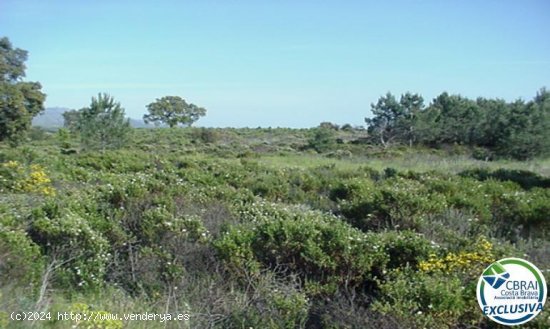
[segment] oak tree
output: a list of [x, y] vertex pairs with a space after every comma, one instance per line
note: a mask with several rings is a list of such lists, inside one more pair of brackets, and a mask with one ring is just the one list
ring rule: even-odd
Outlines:
[[152, 122], [156, 124], [163, 123], [172, 128], [178, 125], [190, 126], [200, 118], [206, 114], [206, 109], [203, 108], [191, 103], [187, 103], [185, 100], [178, 96], [165, 96], [147, 105], [148, 112], [143, 118], [146, 123]]
[[25, 63], [28, 55], [27, 51], [18, 48], [14, 48], [8, 38], [4, 37], [0, 39], [0, 141], [7, 140], [14, 144], [20, 141], [31, 126], [32, 118], [44, 110], [44, 103], [46, 95], [41, 92], [41, 85], [37, 82], [24, 82], [22, 80], [25, 75]]

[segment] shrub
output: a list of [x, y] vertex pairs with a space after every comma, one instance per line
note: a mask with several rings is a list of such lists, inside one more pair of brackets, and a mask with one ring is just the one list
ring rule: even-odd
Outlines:
[[462, 171], [459, 175], [466, 177], [471, 177], [483, 181], [489, 179], [493, 179], [501, 181], [510, 181], [516, 183], [525, 189], [529, 189], [537, 187], [544, 188], [550, 188], [550, 178], [543, 177], [535, 173], [524, 170], [511, 170], [502, 168], [492, 172], [486, 169], [478, 168], [479, 169], [474, 169]]
[[340, 129], [343, 131], [350, 132], [354, 130], [353, 126], [350, 124], [346, 124], [348, 123], [344, 124], [343, 124]]
[[46, 173], [44, 168], [41, 165], [35, 164], [28, 166], [23, 165], [16, 161], [8, 161], [0, 165], [0, 191], [4, 189], [8, 191], [34, 193], [49, 196], [55, 195], [55, 190], [51, 185], [51, 180]]
[[219, 139], [220, 137], [218, 133], [215, 129], [211, 128], [208, 128], [203, 127], [199, 128], [195, 128], [192, 130], [192, 134], [191, 134], [193, 141], [199, 141], [206, 144], [211, 144], [216, 143]]
[[473, 295], [464, 290], [460, 280], [451, 276], [438, 274], [433, 276], [427, 275], [410, 270], [401, 270], [392, 272], [391, 279], [380, 285], [380, 294], [381, 298], [375, 301], [372, 307], [373, 310], [396, 317], [404, 327], [427, 328], [455, 328], [459, 325], [476, 325], [483, 316], [475, 302], [475, 287], [470, 288], [474, 291], [474, 303], [468, 302]]
[[321, 122], [319, 125], [320, 128], [325, 129], [339, 130], [340, 128], [337, 124], [329, 122]]
[[11, 229], [0, 224], [0, 287], [6, 283], [19, 284], [26, 287], [36, 287], [39, 282], [44, 263], [39, 247], [34, 243], [24, 231], [15, 229]]
[[472, 157], [477, 160], [488, 161], [493, 160], [494, 156], [493, 152], [485, 148], [478, 147], [474, 147], [473, 151], [472, 152]]
[[347, 200], [351, 201], [363, 197], [365, 197], [373, 193], [375, 189], [375, 186], [373, 181], [369, 179], [363, 179], [353, 178], [338, 183], [336, 186], [331, 189], [330, 194], [330, 198], [335, 201], [340, 201]]
[[395, 177], [397, 174], [398, 173], [396, 169], [389, 167], [388, 167], [384, 169], [384, 177], [387, 178]]
[[284, 181], [284, 178], [274, 174], [270, 173], [263, 174], [257, 174], [255, 177], [253, 176], [245, 180], [244, 184], [248, 185], [248, 187], [254, 194], [262, 197], [268, 200], [276, 201], [285, 199], [289, 192], [289, 188], [288, 183]]
[[446, 204], [444, 199], [438, 198], [431, 195], [424, 185], [418, 182], [398, 177], [394, 177], [386, 180], [379, 188], [374, 188], [373, 183], [367, 184], [366, 190], [353, 195], [350, 199], [343, 200], [340, 204], [340, 209], [342, 213], [350, 222], [354, 226], [366, 231], [371, 230], [392, 229], [396, 228], [401, 229], [418, 229], [425, 218], [427, 214], [440, 212], [445, 208]]
[[457, 253], [451, 252], [446, 253], [444, 256], [439, 257], [434, 253], [430, 255], [428, 260], [420, 262], [418, 266], [421, 272], [430, 273], [440, 272], [446, 275], [454, 273], [460, 273], [466, 276], [466, 281], [475, 281], [475, 278], [490, 264], [496, 261], [493, 251], [493, 244], [484, 237], [480, 237], [475, 243], [466, 250]]
[[333, 129], [323, 128], [322, 127], [314, 130], [313, 135], [308, 141], [309, 148], [313, 149], [319, 153], [325, 152], [333, 148], [335, 144], [335, 134]]
[[423, 264], [428, 257], [433, 252], [433, 248], [429, 241], [417, 233], [410, 231], [404, 231], [400, 232], [392, 231], [380, 233], [379, 236], [384, 253], [388, 256], [389, 260], [386, 266], [388, 270], [400, 268], [416, 268]]
[[97, 171], [107, 171], [111, 173], [127, 173], [125, 174], [142, 172], [153, 166], [151, 158], [148, 154], [141, 154], [138, 156], [132, 153], [121, 150], [116, 151], [105, 151], [101, 153], [86, 153], [78, 155], [75, 160], [77, 165], [80, 167]]
[[413, 267], [401, 267], [390, 272], [385, 281], [380, 284], [380, 291], [379, 298], [373, 303], [373, 310], [398, 317], [402, 323], [409, 327], [424, 327], [455, 328], [462, 325], [476, 327], [485, 321], [476, 302], [475, 293], [476, 282], [483, 270], [500, 256], [502, 251], [481, 235], [475, 242], [459, 252], [447, 252], [442, 248], [437, 252], [430, 254], [429, 258], [419, 262], [417, 270]]
[[363, 284], [366, 279], [372, 279], [375, 274], [381, 272], [387, 261], [381, 242], [376, 235], [367, 235], [351, 227], [337, 218], [312, 211], [306, 211], [291, 207], [285, 207], [267, 204], [256, 204], [241, 210], [240, 215], [242, 224], [232, 227], [214, 243], [220, 255], [233, 268], [241, 272], [244, 268], [255, 269], [265, 267], [273, 269], [277, 268], [297, 274], [309, 282], [308, 289], [314, 294], [326, 291], [333, 291], [340, 284], [347, 284], [351, 286]]
[[43, 141], [48, 140], [52, 133], [40, 127], [31, 127], [28, 131], [28, 138], [33, 141]]
[[307, 318], [310, 304], [309, 300], [297, 283], [291, 280], [284, 280], [277, 278], [277, 274], [267, 271], [263, 271], [255, 274], [249, 273], [241, 284], [235, 292], [229, 292], [228, 296], [235, 295], [237, 302], [230, 302], [230, 311], [220, 323], [221, 327], [226, 328], [238, 328], [244, 326], [252, 328], [270, 328], [274, 329], [283, 328], [304, 328]]
[[59, 286], [67, 286], [87, 288], [102, 286], [106, 267], [110, 254], [107, 240], [96, 230], [92, 228], [87, 220], [68, 210], [61, 210], [57, 204], [48, 204], [33, 211], [29, 229], [29, 235], [35, 243], [41, 247], [43, 253], [64, 266], [60, 267], [59, 272], [56, 276]]
[[550, 224], [548, 220], [548, 213], [550, 213], [550, 190], [546, 189], [534, 189], [529, 192], [517, 191], [513, 193], [505, 193], [500, 195], [494, 196], [492, 205], [493, 213], [492, 223], [494, 226], [494, 231], [503, 237], [516, 241], [519, 237], [530, 238], [546, 238], [550, 232]]
[[78, 152], [76, 150], [72, 148], [72, 146], [70, 142], [71, 136], [71, 134], [69, 130], [65, 128], [60, 128], [57, 132], [56, 136], [59, 143], [60, 153], [63, 154], [74, 154]]

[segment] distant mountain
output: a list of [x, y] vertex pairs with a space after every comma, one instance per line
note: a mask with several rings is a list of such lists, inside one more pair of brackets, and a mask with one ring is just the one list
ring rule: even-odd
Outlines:
[[[57, 129], [63, 127], [64, 123], [63, 113], [72, 109], [58, 107], [54, 107], [52, 108], [46, 108], [44, 112], [34, 118], [33, 117], [32, 125], [38, 127], [46, 129]], [[155, 126], [151, 124], [145, 124], [143, 120], [137, 119], [129, 118], [131, 126], [135, 128], [152, 128]]]
[[143, 120], [139, 119], [129, 118], [130, 123], [131, 127], [136, 128], [154, 128], [155, 126], [151, 124], [146, 124]]
[[63, 127], [64, 120], [62, 115], [65, 111], [69, 111], [71, 109], [58, 107], [52, 108], [46, 108], [44, 112], [33, 118], [32, 123], [33, 126], [49, 129], [58, 128]]

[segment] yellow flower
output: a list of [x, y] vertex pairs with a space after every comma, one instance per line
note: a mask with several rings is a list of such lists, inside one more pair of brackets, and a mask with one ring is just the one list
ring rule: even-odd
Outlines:
[[2, 164], [3, 168], [9, 169], [9, 171], [4, 179], [8, 181], [8, 188], [17, 192], [26, 192], [42, 194], [42, 195], [51, 196], [55, 195], [55, 190], [51, 185], [51, 180], [46, 173], [42, 166], [34, 164], [27, 168], [16, 161], [9, 161]]
[[494, 262], [494, 256], [492, 253], [492, 245], [485, 237], [481, 237], [476, 244], [476, 249], [479, 251], [469, 252], [449, 253], [442, 258], [437, 258], [437, 256], [433, 254], [430, 255], [427, 261], [423, 261], [419, 263], [419, 270], [423, 272], [435, 272], [439, 271], [445, 273], [457, 271], [468, 273], [476, 273], [488, 264]]
[[11, 160], [5, 163], [3, 163], [3, 167], [8, 168], [18, 168], [20, 166], [18, 162], [16, 161]]

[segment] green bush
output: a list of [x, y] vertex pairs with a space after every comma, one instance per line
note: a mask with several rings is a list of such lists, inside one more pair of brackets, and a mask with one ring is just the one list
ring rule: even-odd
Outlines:
[[494, 197], [492, 206], [494, 230], [500, 236], [507, 237], [515, 242], [519, 237], [528, 238], [547, 238], [550, 233], [550, 222], [547, 217], [550, 212], [550, 190], [546, 189], [534, 189], [529, 192], [517, 191], [513, 193], [504, 194]]
[[488, 149], [479, 147], [474, 147], [472, 151], [472, 157], [477, 160], [488, 161], [493, 160], [495, 156], [493, 152]]
[[417, 268], [420, 262], [428, 258], [433, 251], [433, 248], [429, 241], [417, 233], [410, 231], [397, 232], [395, 231], [390, 231], [379, 234], [384, 253], [388, 256], [389, 260], [386, 266], [388, 270], [402, 268]]
[[427, 275], [408, 269], [393, 272], [390, 279], [380, 285], [380, 299], [374, 302], [373, 309], [384, 314], [390, 314], [397, 318], [404, 327], [417, 328], [456, 328], [460, 325], [467, 325], [474, 326], [480, 323], [483, 317], [475, 301], [475, 288], [472, 284], [466, 291], [460, 280], [449, 275]]
[[[380, 187], [375, 187], [374, 182], [364, 181], [362, 190], [357, 190], [348, 198], [341, 201], [339, 205], [340, 210], [352, 225], [366, 231], [370, 230], [397, 229], [418, 229], [428, 214], [441, 212], [447, 205], [444, 199], [433, 196], [425, 186], [419, 182], [399, 177], [393, 177], [383, 181]], [[344, 190], [339, 192], [341, 197], [349, 193]]]
[[313, 149], [319, 153], [322, 153], [332, 149], [336, 144], [335, 133], [333, 129], [323, 128], [316, 128], [312, 137], [308, 140], [308, 144], [309, 148]]
[[354, 286], [364, 284], [365, 280], [372, 280], [376, 274], [383, 272], [389, 259], [385, 251], [384, 239], [375, 234], [365, 234], [334, 217], [293, 207], [287, 207], [268, 204], [255, 204], [241, 210], [240, 217], [242, 224], [231, 227], [214, 243], [220, 256], [236, 270], [267, 268], [279, 269], [300, 275], [309, 284], [308, 289], [312, 294], [333, 291], [340, 283]]
[[199, 141], [206, 144], [211, 144], [216, 143], [219, 139], [220, 137], [218, 133], [215, 129], [211, 128], [208, 128], [202, 127], [200, 128], [193, 128], [192, 133], [192, 137], [193, 141]]
[[29, 237], [24, 231], [7, 227], [0, 223], [0, 286], [7, 284], [14, 284], [26, 287], [37, 287], [44, 265], [44, 260], [39, 248]]
[[87, 220], [68, 210], [61, 210], [58, 205], [47, 204], [43, 208], [34, 209], [30, 223], [29, 235], [35, 243], [41, 247], [43, 254], [47, 255], [52, 259], [64, 265], [60, 269], [56, 276], [56, 280], [59, 286], [66, 286], [88, 288], [95, 288], [104, 284], [104, 276], [107, 264], [110, 258], [108, 242], [102, 234], [92, 228]]
[[154, 164], [148, 154], [141, 154], [138, 156], [133, 152], [127, 152], [119, 150], [117, 151], [109, 151], [107, 150], [101, 153], [85, 153], [77, 155], [75, 159], [77, 166], [98, 171], [107, 171], [111, 173], [126, 173], [141, 172], [153, 166]]
[[502, 181], [510, 181], [516, 183], [525, 189], [529, 189], [537, 187], [544, 188], [550, 188], [550, 179], [529, 171], [523, 170], [511, 170], [502, 168], [494, 171], [491, 171], [486, 169], [478, 168], [479, 169], [474, 169], [463, 171], [458, 175], [465, 177], [471, 177], [483, 181], [488, 179], [492, 179]]

